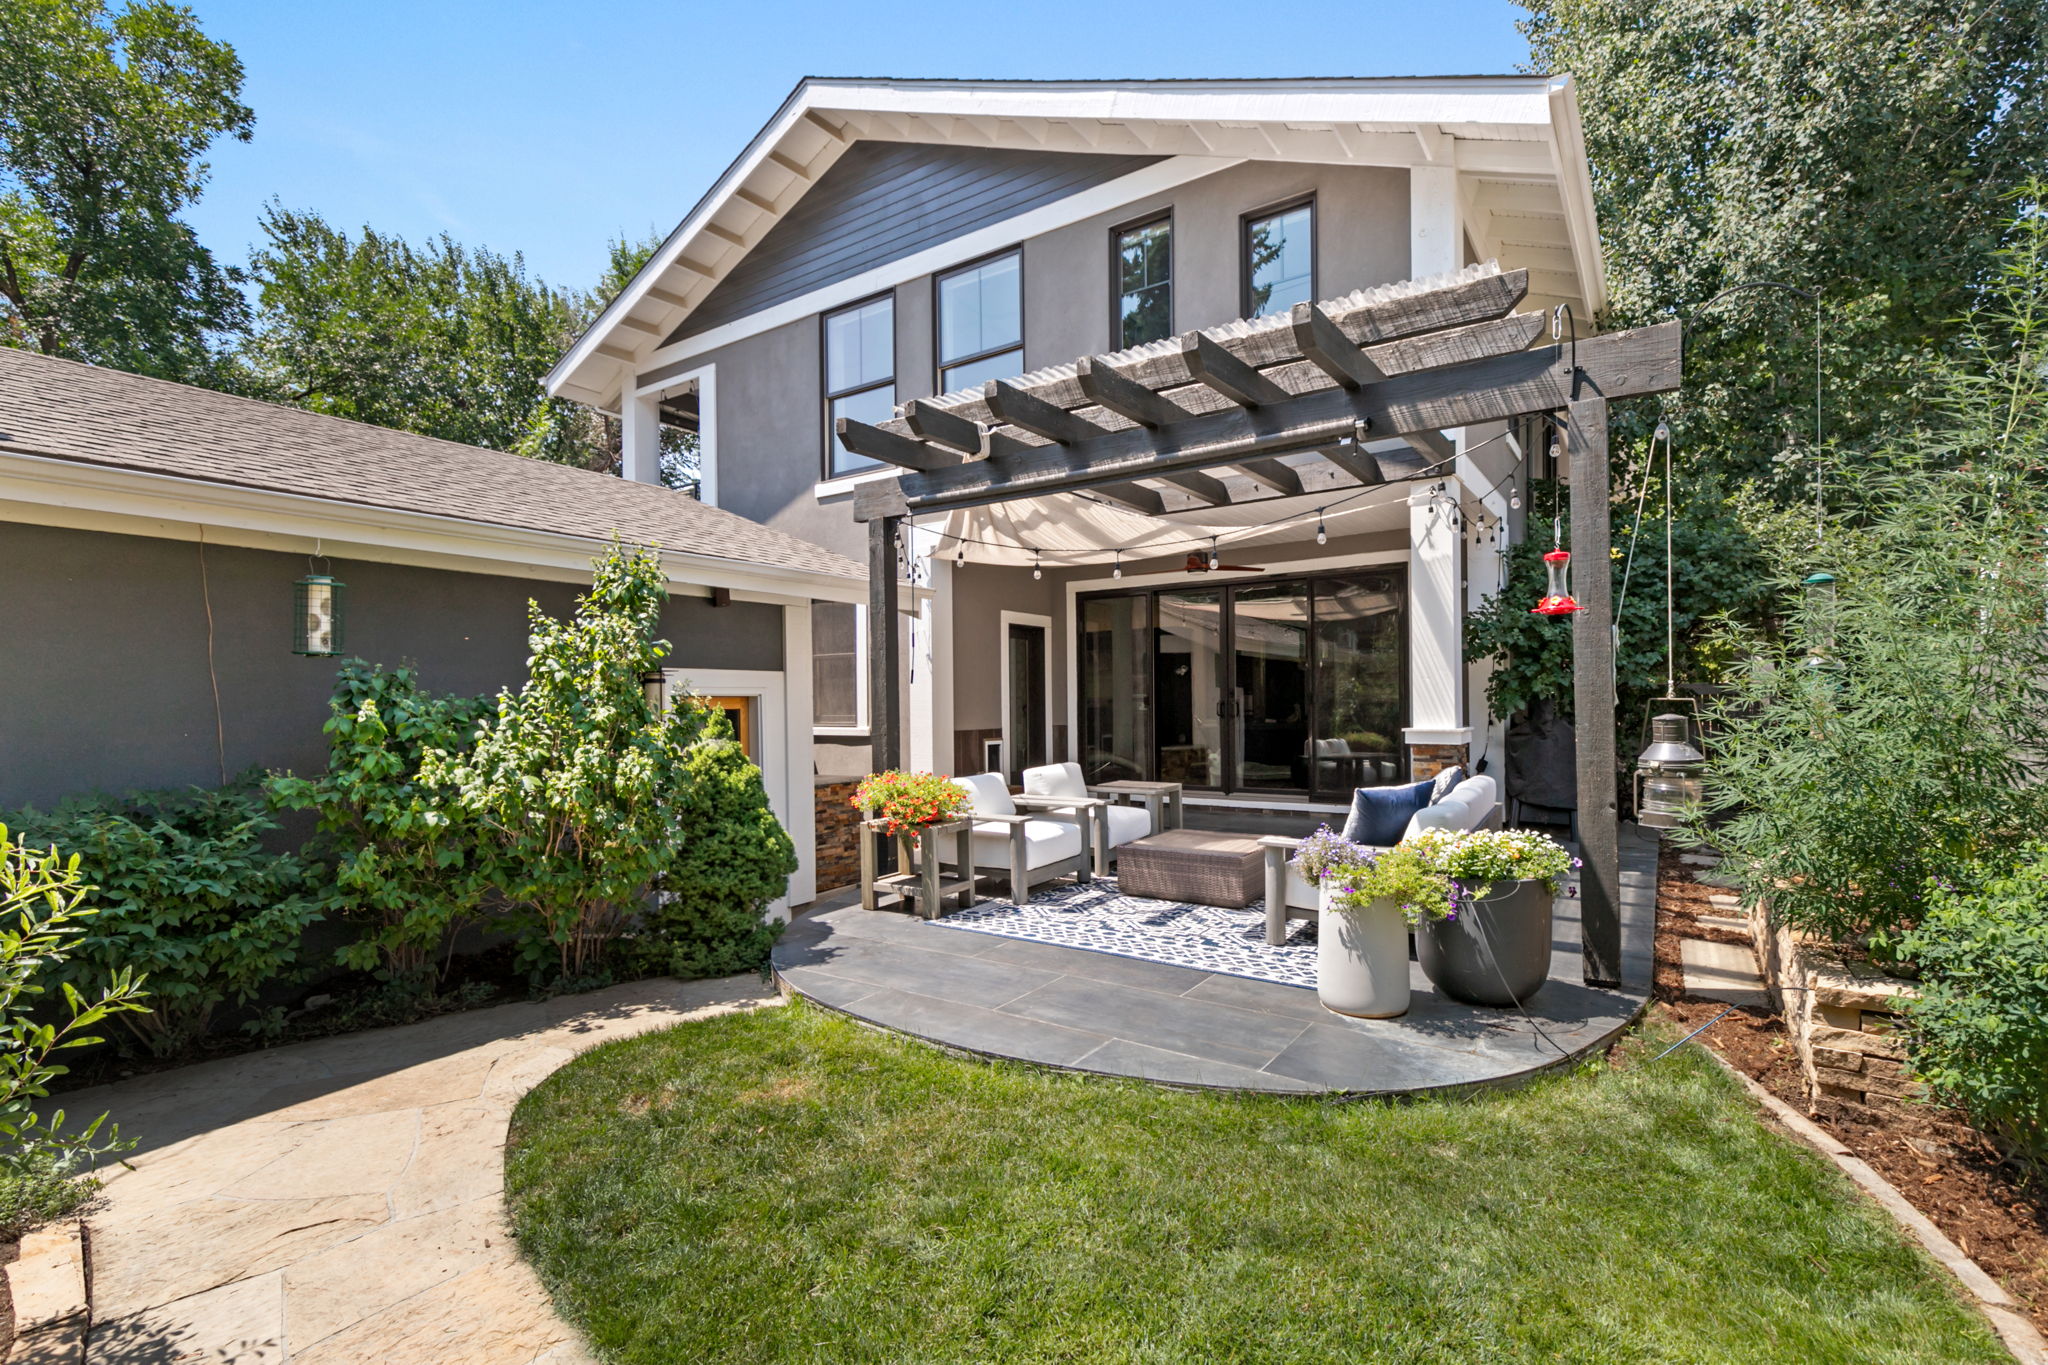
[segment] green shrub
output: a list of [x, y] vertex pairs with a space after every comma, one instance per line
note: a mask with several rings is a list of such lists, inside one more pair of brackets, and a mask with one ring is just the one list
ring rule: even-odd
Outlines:
[[459, 755], [470, 746], [478, 721], [492, 710], [489, 698], [436, 697], [419, 686], [414, 669], [403, 667], [389, 672], [355, 658], [340, 665], [325, 730], [330, 746], [328, 770], [315, 779], [276, 774], [266, 784], [272, 801], [281, 807], [318, 811], [321, 855], [333, 870], [315, 899], [322, 911], [362, 927], [362, 937], [337, 951], [342, 965], [372, 971], [401, 995], [427, 995], [437, 986], [445, 963], [440, 950], [464, 920], [475, 915], [490, 887], [477, 827], [450, 788], [419, 779], [420, 760], [429, 748]]
[[89, 1031], [111, 1016], [143, 1010], [143, 980], [124, 968], [92, 999], [59, 978], [64, 1004], [62, 1022], [36, 1018], [35, 1000], [78, 942], [94, 910], [83, 903], [87, 891], [77, 858], [32, 850], [14, 842], [7, 827], [0, 823], [0, 1139], [0, 1240], [11, 1240], [37, 1224], [69, 1213], [92, 1195], [93, 1183], [69, 1179], [79, 1165], [123, 1146], [113, 1128], [101, 1136], [105, 1113], [74, 1134], [65, 1134], [62, 1110], [45, 1117], [34, 1106], [48, 1096], [48, 1084], [69, 1069], [52, 1060], [55, 1053], [103, 1041]]
[[2034, 1153], [2048, 1153], [2048, 844], [2033, 844], [2012, 870], [1992, 873], [1969, 887], [1944, 878], [1931, 884], [1923, 918], [1903, 936], [1902, 949], [1922, 970], [1921, 996], [1910, 1012], [1907, 1036], [1913, 1070], [1939, 1098], [1964, 1110], [1980, 1125], [2002, 1132]]
[[637, 944], [643, 967], [685, 978], [723, 975], [762, 967], [781, 926], [765, 923], [762, 913], [769, 902], [785, 893], [788, 878], [799, 866], [793, 844], [770, 809], [760, 770], [732, 738], [724, 715], [711, 710], [707, 736], [683, 755], [689, 783], [680, 813], [684, 839], [671, 867], [658, 881], [662, 894], [646, 914]]
[[479, 720], [476, 743], [466, 755], [433, 748], [423, 760], [421, 781], [458, 788], [462, 807], [486, 833], [491, 876], [513, 906], [507, 922], [516, 936], [521, 960], [537, 976], [547, 971], [564, 981], [589, 981], [603, 972], [609, 945], [641, 911], [656, 878], [671, 867], [686, 838], [682, 813], [690, 779], [684, 755], [703, 732], [703, 711], [680, 705], [656, 715], [640, 681], [669, 651], [657, 633], [668, 590], [658, 556], [650, 550], [627, 552], [615, 543], [594, 565], [593, 582], [566, 623], [551, 619], [530, 601], [531, 655], [525, 687], [499, 693], [496, 712]]
[[98, 798], [69, 802], [50, 815], [26, 810], [12, 820], [24, 845], [57, 849], [90, 869], [95, 886], [87, 903], [94, 913], [65, 956], [48, 964], [56, 982], [90, 996], [131, 972], [148, 976], [151, 1002], [147, 1011], [118, 1015], [136, 1039], [157, 1055], [172, 1055], [205, 1032], [215, 1007], [225, 1001], [248, 1002], [262, 986], [289, 973], [298, 962], [302, 932], [321, 915], [302, 893], [303, 871], [297, 856], [265, 852], [262, 837], [277, 827], [252, 783], [221, 789], [136, 794], [118, 801]]

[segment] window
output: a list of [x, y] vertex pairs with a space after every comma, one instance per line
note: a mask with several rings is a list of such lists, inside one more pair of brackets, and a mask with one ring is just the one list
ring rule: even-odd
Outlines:
[[812, 623], [814, 726], [820, 729], [858, 729], [862, 726], [861, 610], [852, 603], [813, 602]]
[[938, 277], [936, 284], [940, 392], [945, 393], [982, 385], [990, 379], [1011, 377], [1022, 372], [1021, 252], [1014, 250]]
[[843, 417], [874, 425], [894, 416], [894, 352], [893, 295], [884, 295], [823, 316], [828, 478], [878, 466], [879, 462], [845, 449], [837, 437], [836, 420]]
[[1112, 350], [1127, 348], [1166, 338], [1172, 332], [1171, 220], [1169, 216], [1115, 230], [1113, 237], [1113, 287]]
[[1247, 217], [1244, 224], [1245, 280], [1244, 317], [1258, 317], [1287, 312], [1297, 303], [1311, 301], [1314, 296], [1314, 238], [1312, 201]]

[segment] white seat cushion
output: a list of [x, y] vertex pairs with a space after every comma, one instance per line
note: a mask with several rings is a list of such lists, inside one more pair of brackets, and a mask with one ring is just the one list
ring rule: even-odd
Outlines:
[[[1077, 825], [1047, 819], [1031, 818], [1023, 826], [1026, 849], [1026, 867], [1033, 869], [1079, 855], [1083, 847], [1081, 831]], [[977, 824], [971, 837], [975, 863], [978, 868], [1008, 868], [1010, 856], [1010, 826], [1003, 824]], [[942, 844], [950, 845], [950, 840], [941, 840]], [[950, 854], [950, 846], [943, 851]]]
[[1142, 807], [1117, 804], [1110, 804], [1103, 813], [1107, 821], [1108, 844], [1113, 848], [1147, 837], [1154, 832], [1150, 813]]
[[1023, 773], [1023, 787], [1026, 795], [1037, 796], [1083, 798], [1089, 795], [1079, 763], [1066, 762], [1025, 769]]
[[956, 777], [951, 780], [970, 794], [973, 812], [985, 815], [1013, 815], [1018, 813], [1003, 777], [996, 772], [964, 777]]

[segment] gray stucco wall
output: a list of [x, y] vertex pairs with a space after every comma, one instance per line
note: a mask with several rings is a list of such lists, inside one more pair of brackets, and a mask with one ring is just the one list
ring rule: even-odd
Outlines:
[[[319, 771], [326, 765], [323, 726], [337, 660], [291, 654], [292, 583], [308, 571], [304, 557], [215, 545], [205, 548], [206, 591], [203, 595], [197, 543], [0, 522], [0, 810], [24, 804], [48, 805], [76, 793], [218, 783], [220, 770], [207, 651], [207, 596], [211, 598], [226, 766], [230, 775], [252, 766]], [[528, 652], [526, 606], [529, 597], [555, 616], [568, 615], [578, 589], [568, 584], [335, 559], [331, 571], [346, 583], [347, 651], [386, 665], [415, 662], [425, 686], [439, 692], [481, 693], [524, 682]], [[675, 598], [664, 611], [663, 630], [673, 647], [669, 666], [777, 670], [782, 668], [781, 608], [742, 601], [714, 609], [706, 599]]]

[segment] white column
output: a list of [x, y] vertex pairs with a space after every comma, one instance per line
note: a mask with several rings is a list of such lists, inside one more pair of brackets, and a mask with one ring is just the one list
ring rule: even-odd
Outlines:
[[[1484, 609], [1489, 599], [1501, 590], [1508, 540], [1508, 499], [1515, 490], [1516, 452], [1505, 437], [1488, 442], [1482, 439], [1471, 453], [1464, 451], [1475, 431], [1466, 429], [1458, 464], [1469, 531], [1475, 521], [1484, 525], [1478, 545], [1467, 542], [1465, 606], [1467, 617]], [[1505, 720], [1490, 716], [1485, 695], [1495, 667], [1492, 660], [1478, 660], [1467, 666], [1466, 722], [1475, 732], [1471, 757], [1474, 763], [1483, 756], [1489, 759], [1488, 772], [1500, 780], [1505, 772]], [[1475, 434], [1492, 435], [1491, 427], [1480, 427]]]
[[1464, 267], [1464, 253], [1456, 168], [1449, 165], [1423, 165], [1410, 168], [1410, 191], [1411, 249], [1410, 278], [1417, 279], [1454, 272]]
[[1410, 745], [1460, 745], [1470, 743], [1471, 733], [1464, 720], [1463, 602], [1461, 588], [1461, 533], [1452, 520], [1462, 487], [1455, 478], [1425, 483], [1410, 494], [1409, 601], [1409, 633], [1411, 725], [1404, 735]]
[[919, 581], [930, 589], [915, 619], [915, 648], [910, 652], [912, 672], [909, 690], [907, 761], [916, 771], [951, 772], [954, 767], [953, 749], [952, 588], [953, 564], [940, 551], [940, 538], [934, 530], [912, 527], [910, 534], [912, 557], [919, 570]]
[[804, 906], [816, 899], [816, 857], [811, 606], [806, 602], [783, 605], [783, 697], [784, 703], [782, 760], [785, 770], [785, 808], [781, 820], [794, 845], [799, 867], [789, 880], [786, 902], [778, 907], [785, 919], [788, 906]]
[[653, 484], [660, 484], [660, 399], [658, 393], [636, 394], [631, 391], [630, 385], [621, 398], [622, 438], [622, 474], [628, 480]]
[[698, 405], [700, 476], [699, 497], [705, 504], [719, 506], [719, 484], [717, 402], [715, 366], [707, 366], [695, 376]]

